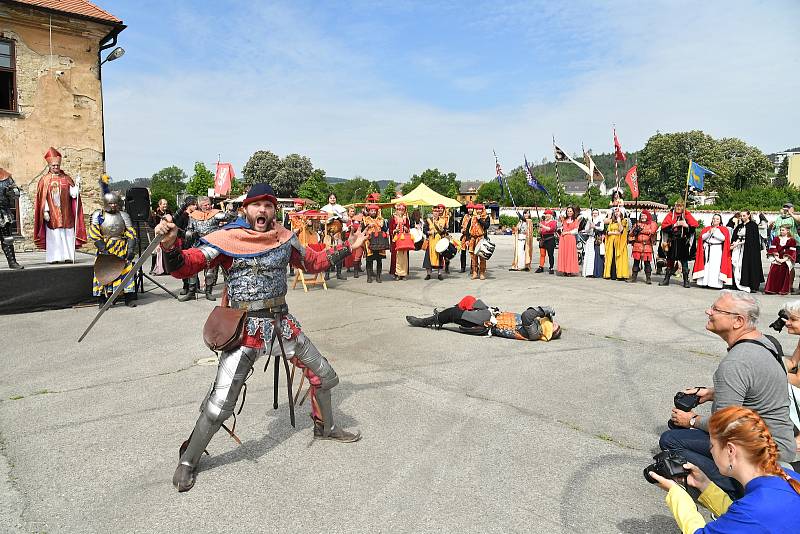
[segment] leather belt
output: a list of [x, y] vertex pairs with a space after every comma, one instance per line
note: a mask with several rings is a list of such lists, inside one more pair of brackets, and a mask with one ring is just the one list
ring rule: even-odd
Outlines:
[[278, 308], [286, 305], [285, 296], [280, 296], [275, 298], [252, 301], [237, 301], [231, 300], [229, 304], [231, 308], [249, 311], [269, 310], [273, 308]]

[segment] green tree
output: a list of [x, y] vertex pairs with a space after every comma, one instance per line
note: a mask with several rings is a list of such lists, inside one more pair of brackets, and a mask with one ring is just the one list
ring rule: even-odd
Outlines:
[[381, 203], [387, 203], [396, 197], [396, 191], [397, 184], [393, 181], [389, 181], [387, 185], [385, 186], [381, 195]]
[[788, 171], [789, 157], [784, 158], [779, 167], [776, 175], [774, 181], [773, 179], [772, 185], [776, 187], [783, 187], [788, 185]]
[[450, 172], [445, 174], [436, 169], [427, 169], [419, 175], [416, 174], [412, 176], [410, 181], [403, 185], [402, 190], [403, 194], [406, 194], [414, 189], [421, 183], [423, 183], [435, 191], [447, 197], [454, 198], [458, 195], [461, 183], [456, 180], [456, 173]]
[[214, 174], [201, 162], [196, 162], [194, 166], [194, 174], [191, 178], [186, 186], [186, 192], [196, 196], [203, 196], [208, 194], [208, 189], [214, 188]]
[[167, 200], [170, 207], [173, 211], [177, 209], [177, 195], [185, 190], [186, 173], [177, 166], [171, 166], [163, 169], [154, 174], [151, 179], [151, 199], [155, 199], [155, 202], [162, 198]]
[[297, 196], [313, 200], [320, 205], [326, 204], [331, 190], [330, 186], [325, 179], [325, 171], [321, 169], [315, 169], [307, 180], [303, 182], [297, 190]]
[[361, 176], [357, 176], [353, 178], [333, 185], [333, 191], [337, 196], [337, 201], [341, 204], [361, 203], [365, 201], [366, 196], [370, 193], [377, 192], [374, 188], [373, 183]]
[[298, 188], [304, 182], [311, 176], [314, 169], [311, 160], [307, 157], [296, 154], [289, 154], [281, 160], [281, 167], [277, 174], [272, 182], [273, 187], [279, 196], [288, 197], [296, 196]]
[[256, 183], [269, 183], [274, 185], [277, 176], [282, 167], [280, 158], [275, 154], [269, 151], [263, 150], [259, 150], [252, 155], [247, 162], [242, 170], [243, 180], [244, 186], [250, 186]]

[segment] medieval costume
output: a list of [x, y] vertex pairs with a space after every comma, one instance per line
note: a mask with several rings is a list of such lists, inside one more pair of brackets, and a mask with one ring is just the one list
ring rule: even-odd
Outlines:
[[633, 244], [632, 249], [633, 266], [631, 275], [628, 282], [635, 283], [643, 262], [646, 279], [646, 284], [652, 284], [651, 279], [653, 255], [653, 245], [659, 230], [658, 224], [652, 221], [652, 217], [648, 210], [644, 210], [641, 214], [639, 220], [632, 228], [629, 238]]
[[629, 221], [627, 218], [623, 218], [618, 208], [614, 208], [606, 230], [605, 247], [605, 258], [603, 278], [626, 281], [630, 275], [630, 271], [627, 250], [627, 244]]
[[771, 265], [764, 290], [764, 294], [773, 294], [790, 295], [794, 276], [794, 265], [796, 261], [797, 254], [796, 247], [796, 240], [790, 236], [791, 228], [781, 227], [786, 229], [779, 235], [774, 238], [768, 251], [768, 255]]
[[690, 273], [688, 262], [695, 257], [695, 229], [699, 226], [692, 214], [687, 211], [682, 203], [678, 202], [662, 221], [661, 228], [663, 232], [662, 241], [662, 247], [666, 249], [666, 269], [663, 281], [658, 284], [665, 287], [670, 284], [670, 279], [676, 272], [676, 262], [679, 262], [682, 269], [684, 287], [690, 287], [689, 279]]
[[449, 219], [446, 211], [444, 205], [440, 204], [434, 208], [434, 212], [428, 217], [427, 217], [423, 226], [423, 232], [426, 237], [427, 244], [423, 261], [423, 267], [427, 272], [425, 280], [430, 280], [433, 268], [437, 271], [437, 279], [442, 280], [441, 268], [445, 266], [445, 259], [439, 255], [436, 250], [436, 246], [441, 239], [448, 236], [448, 227]]
[[378, 283], [382, 283], [382, 261], [386, 255], [386, 250], [390, 248], [390, 240], [386, 230], [386, 224], [381, 215], [379, 206], [375, 204], [366, 205], [367, 213], [363, 218], [363, 223], [364, 231], [367, 235], [368, 239], [365, 245], [365, 252], [367, 276], [367, 282], [370, 283], [374, 280]]
[[567, 214], [572, 210], [572, 214], [568, 214], [562, 221], [562, 226], [559, 238], [557, 270], [565, 276], [573, 276], [579, 273], [580, 269], [578, 260], [577, 241], [576, 237], [579, 230], [580, 220], [579, 213], [575, 208], [567, 207]]
[[603, 263], [605, 251], [603, 246], [604, 219], [597, 209], [593, 209], [592, 215], [585, 228], [587, 239], [584, 246], [585, 253], [583, 263], [582, 273], [584, 277], [602, 278], [603, 274]]
[[546, 255], [549, 260], [549, 274], [554, 274], [555, 254], [557, 222], [554, 218], [554, 212], [550, 209], [544, 210], [544, 218], [539, 221], [539, 266], [535, 272], [540, 273], [544, 271], [545, 259]]
[[514, 229], [515, 254], [510, 270], [518, 271], [521, 270], [530, 271], [532, 262], [533, 240], [533, 223], [529, 211], [525, 211]]
[[87, 239], [79, 186], [71, 177], [62, 171], [60, 167], [62, 156], [56, 149], [51, 147], [45, 155], [45, 159], [50, 167], [50, 171], [38, 181], [34, 210], [34, 240], [37, 247], [46, 250], [46, 262], [51, 263], [74, 261], [76, 249], [86, 243]]
[[470, 255], [471, 271], [471, 278], [485, 280], [486, 276], [486, 272], [487, 260], [478, 254], [478, 243], [485, 238], [491, 223], [490, 219], [483, 204], [476, 204], [472, 214], [465, 217], [466, 221], [462, 222], [462, 227], [466, 229], [467, 241], [466, 240], [467, 249]]
[[[181, 207], [175, 215], [174, 222], [178, 229], [178, 234], [182, 241], [183, 248], [190, 248], [194, 244], [194, 240], [190, 234], [187, 239], [186, 230], [188, 229], [191, 212], [197, 209], [197, 197], [190, 195], [185, 198]], [[192, 293], [192, 298], [199, 288], [199, 279], [195, 274], [194, 276], [183, 279], [183, 287], [179, 294], [182, 296]], [[162, 261], [163, 259], [163, 251], [162, 253]]]
[[[189, 213], [188, 225], [186, 231], [186, 239], [191, 248], [195, 246], [198, 241], [216, 230], [229, 221], [226, 212], [211, 207], [208, 197], [200, 197], [198, 201], [199, 208]], [[218, 266], [209, 266], [204, 272], [205, 298], [210, 301], [216, 300], [212, 293], [218, 278]], [[178, 298], [182, 301], [195, 299], [195, 291], [199, 284], [199, 279], [195, 277], [196, 282], [192, 284], [195, 290], [190, 292]]]
[[11, 175], [0, 167], [0, 244], [10, 269], [24, 269], [16, 260], [12, 234], [15, 232], [15, 218], [12, 209], [14, 209], [16, 202], [20, 195], [20, 190], [16, 185]]
[[[93, 241], [97, 251], [93, 281], [93, 294], [97, 299], [101, 308], [131, 270], [136, 251], [137, 235], [128, 213], [120, 210], [122, 200], [117, 192], [110, 192], [108, 175], [104, 175], [100, 182], [103, 204], [103, 208], [94, 211], [91, 216], [88, 237]], [[125, 304], [129, 307], [136, 307], [136, 277], [132, 277], [123, 290]]]
[[720, 289], [732, 283], [733, 275], [731, 259], [731, 245], [730, 230], [725, 226], [721, 225], [721, 216], [718, 224], [714, 225], [712, 216], [712, 226], [705, 227], [700, 234], [700, 244], [697, 248], [693, 277], [698, 286]]
[[328, 203], [319, 209], [327, 213], [331, 216], [335, 216], [339, 218], [342, 222], [347, 222], [348, 218], [347, 210], [340, 204], [337, 203], [337, 198], [335, 194], [331, 193], [328, 198]]
[[[173, 216], [173, 214], [165, 200], [161, 199], [155, 210], [151, 211], [148, 221], [148, 225], [151, 230], [167, 215]], [[151, 262], [150, 274], [154, 274], [158, 275], [165, 274], [163, 268], [163, 260], [161, 248], [158, 246], [153, 254]]]
[[[315, 438], [351, 442], [359, 439], [361, 434], [344, 431], [334, 424], [330, 390], [338, 384], [338, 377], [330, 364], [302, 331], [299, 322], [289, 313], [285, 300], [287, 290], [286, 267], [289, 261], [305, 272], [321, 272], [350, 254], [348, 246], [336, 252], [319, 252], [300, 244], [298, 236], [262, 215], [253, 221], [240, 219], [201, 239], [199, 247], [182, 250], [177, 242], [165, 246], [165, 262], [172, 275], [182, 279], [211, 265], [221, 266], [227, 273], [227, 297], [230, 308], [243, 310], [245, 325], [241, 337], [235, 340], [232, 348], [221, 350], [216, 378], [200, 409], [200, 415], [191, 434], [180, 450], [180, 460], [172, 481], [180, 492], [193, 488], [199, 462], [212, 437], [233, 413], [243, 386], [258, 358], [265, 354], [271, 357], [289, 359], [304, 372], [311, 385], [310, 396]], [[271, 186], [259, 183], [252, 187], [243, 203], [245, 208], [253, 202], [257, 206], [278, 205]], [[266, 227], [267, 231], [257, 231], [258, 226]]]
[[395, 212], [389, 221], [389, 234], [391, 241], [391, 260], [389, 273], [399, 280], [404, 280], [408, 274], [409, 258], [409, 251], [414, 249], [414, 241], [410, 233], [410, 222], [406, 214], [406, 205], [401, 203], [397, 204]]
[[[343, 228], [345, 233], [343, 238], [349, 239], [352, 234], [359, 231], [362, 225], [364, 215], [356, 213], [355, 208], [348, 208], [348, 219]], [[344, 265], [348, 268], [348, 272], [352, 269], [354, 274], [354, 278], [359, 278], [360, 273], [362, 272], [361, 265], [361, 258], [363, 254], [363, 248], [359, 248], [352, 250], [352, 254], [345, 259]]]
[[455, 306], [440, 311], [435, 309], [433, 316], [421, 318], [406, 315], [406, 319], [411, 326], [440, 328], [447, 324], [457, 324], [459, 332], [474, 335], [487, 335], [520, 340], [539, 341], [548, 341], [561, 338], [561, 328], [553, 319], [555, 311], [549, 306], [530, 307], [520, 314], [512, 312], [503, 312], [496, 308], [490, 308], [482, 301], [468, 294]]
[[[326, 248], [332, 251], [336, 251], [344, 246], [344, 224], [341, 218], [334, 213], [325, 223], [325, 234], [323, 237], [323, 242]], [[342, 275], [342, 269], [343, 263], [339, 263], [325, 271], [325, 278], [327, 281], [330, 277], [330, 272], [335, 269], [337, 280], [346, 280], [346, 276]]]
[[761, 250], [757, 224], [742, 213], [743, 222], [738, 223], [731, 236], [732, 263], [735, 284], [737, 289], [747, 292], [757, 292], [764, 279], [761, 260]]

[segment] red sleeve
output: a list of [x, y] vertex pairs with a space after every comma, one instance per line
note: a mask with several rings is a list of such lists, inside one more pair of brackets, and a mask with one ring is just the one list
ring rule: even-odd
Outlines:
[[690, 227], [695, 228], [698, 226], [698, 223], [691, 213], [687, 211], [684, 212], [686, 222], [688, 223]]
[[787, 245], [785, 251], [785, 255], [790, 258], [792, 262], [796, 262], [797, 258], [796, 241], [792, 238], [787, 239]]
[[666, 229], [672, 226], [674, 223], [672, 212], [670, 212], [664, 219], [662, 222], [661, 227], [662, 229]]
[[291, 253], [290, 262], [293, 267], [300, 269], [307, 273], [318, 273], [323, 272], [329, 268], [331, 264], [328, 260], [328, 256], [324, 250], [320, 251], [315, 250], [310, 246], [305, 246], [305, 255], [302, 257], [299, 251], [293, 247]]
[[[173, 277], [181, 279], [187, 278], [207, 268], [205, 255], [198, 248], [189, 248], [191, 249], [182, 250], [181, 254], [183, 258], [183, 265], [178, 269], [170, 273]], [[209, 263], [208, 267], [214, 267], [220, 265], [226, 270], [232, 265], [232, 258], [226, 255], [220, 254]], [[180, 246], [178, 241], [175, 246]]]

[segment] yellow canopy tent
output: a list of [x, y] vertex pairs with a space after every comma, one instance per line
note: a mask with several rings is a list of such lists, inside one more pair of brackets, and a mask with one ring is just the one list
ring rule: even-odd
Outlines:
[[390, 203], [394, 204], [403, 203], [407, 205], [418, 206], [435, 206], [442, 204], [448, 208], [457, 208], [461, 206], [461, 203], [454, 199], [449, 198], [434, 191], [421, 182], [416, 188], [400, 198], [392, 199]]

